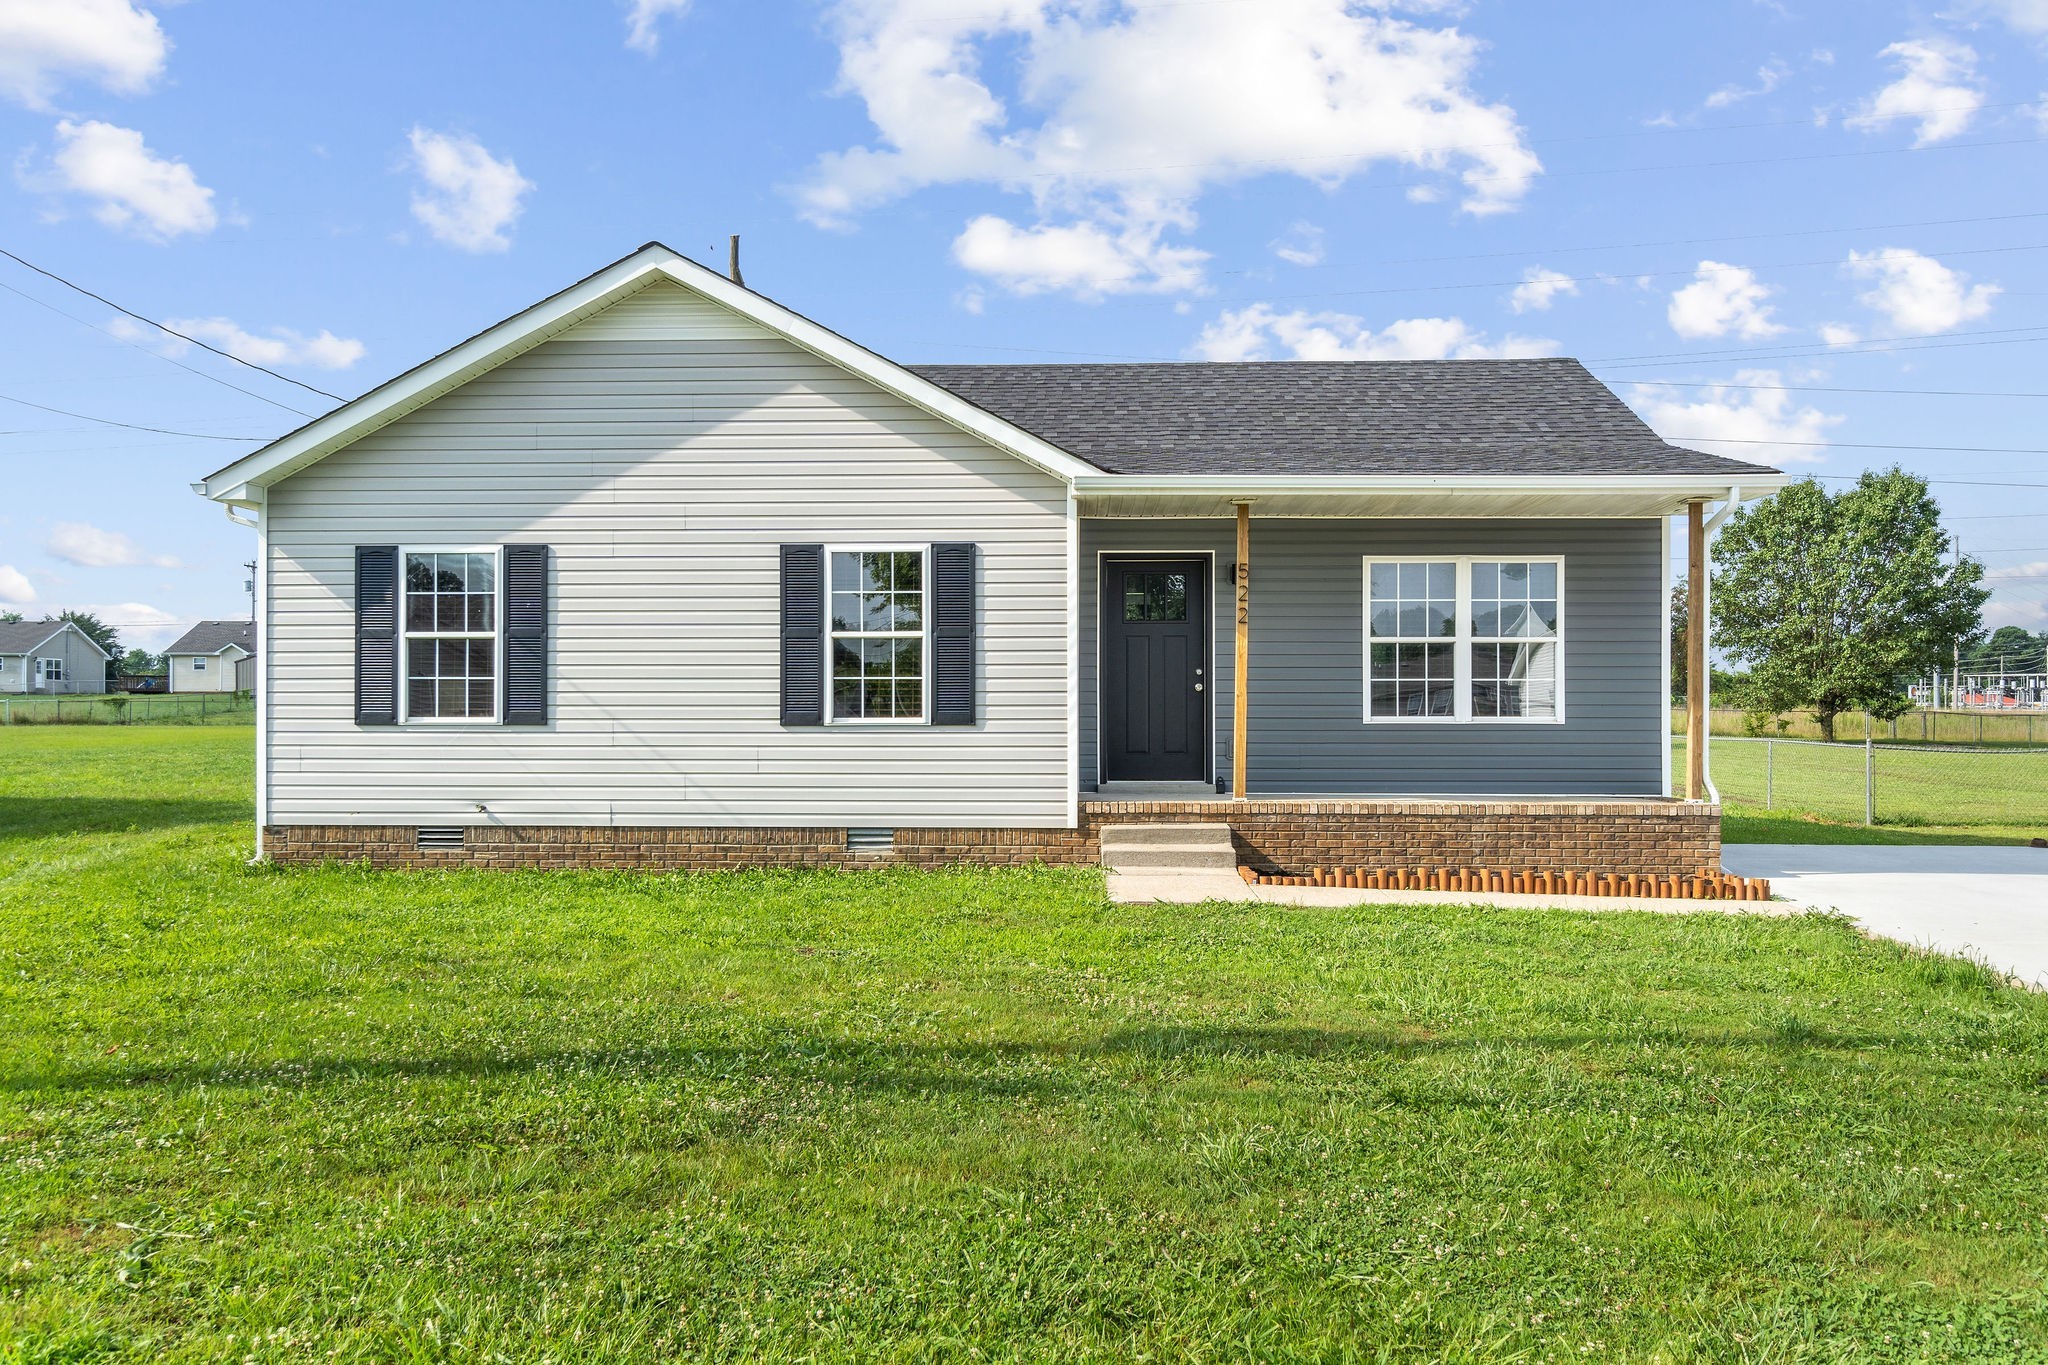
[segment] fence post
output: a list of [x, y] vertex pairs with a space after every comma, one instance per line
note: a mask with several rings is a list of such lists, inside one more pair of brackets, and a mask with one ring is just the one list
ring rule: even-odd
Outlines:
[[1874, 825], [1874, 748], [1869, 720], [1866, 715], [1865, 755], [1866, 811], [1864, 825], [1869, 826]]

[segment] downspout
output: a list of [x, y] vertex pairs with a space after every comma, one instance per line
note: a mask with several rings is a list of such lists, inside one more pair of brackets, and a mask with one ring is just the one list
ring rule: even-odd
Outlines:
[[[1711, 665], [1702, 670], [1700, 685], [1706, 709], [1708, 737], [1702, 746], [1703, 764], [1702, 774], [1707, 794], [1717, 808], [1721, 803], [1721, 796], [1713, 780], [1712, 773], [1710, 736], [1712, 703]], [[1741, 502], [1741, 486], [1731, 486], [1724, 504], [1705, 522], [1704, 535], [1710, 547], [1713, 534]], [[1704, 605], [1702, 629], [1706, 629], [1711, 622], [1712, 602], [1711, 572], [1703, 575], [1703, 591]], [[1701, 650], [1702, 657], [1706, 657], [1707, 651]]]

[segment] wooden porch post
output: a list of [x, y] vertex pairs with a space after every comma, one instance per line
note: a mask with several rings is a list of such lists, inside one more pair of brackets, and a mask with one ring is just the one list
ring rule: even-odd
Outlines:
[[1707, 560], [1703, 502], [1695, 501], [1688, 504], [1688, 576], [1686, 662], [1687, 684], [1687, 745], [1685, 795], [1688, 802], [1704, 799], [1707, 743], [1708, 624], [1706, 620]]
[[1250, 527], [1250, 508], [1248, 502], [1237, 502], [1236, 507], [1235, 641], [1235, 664], [1233, 718], [1233, 765], [1232, 798], [1245, 801], [1247, 776], [1249, 631]]

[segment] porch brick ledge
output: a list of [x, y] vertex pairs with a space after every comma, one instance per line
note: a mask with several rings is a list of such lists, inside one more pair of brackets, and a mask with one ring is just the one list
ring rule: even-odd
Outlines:
[[1204, 816], [1225, 823], [1235, 816], [1314, 816], [1545, 817], [1719, 818], [1722, 810], [1718, 804], [1659, 798], [1616, 798], [1563, 800], [1460, 798], [1271, 798], [1157, 801], [1081, 796], [1084, 821], [1098, 823], [1105, 815]]

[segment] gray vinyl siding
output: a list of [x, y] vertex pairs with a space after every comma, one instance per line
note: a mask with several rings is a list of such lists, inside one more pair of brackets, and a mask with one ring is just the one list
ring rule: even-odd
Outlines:
[[[904, 826], [1065, 825], [1069, 819], [1065, 487], [1055, 479], [674, 285], [655, 285], [272, 488], [267, 509], [268, 818], [271, 822]], [[885, 725], [785, 728], [778, 723], [780, 543], [928, 543], [948, 539], [980, 546], [976, 726]], [[359, 727], [352, 722], [353, 551], [361, 543], [460, 549], [519, 542], [551, 546], [550, 724], [534, 729], [459, 724]]]
[[[1656, 795], [1664, 791], [1663, 552], [1666, 524], [1660, 520], [1267, 520], [1253, 519], [1248, 783], [1251, 794], [1574, 795]], [[1565, 559], [1565, 722], [1367, 724], [1363, 719], [1363, 562], [1368, 555], [1563, 556]], [[1235, 524], [1224, 520], [1104, 520], [1082, 521], [1081, 774], [1091, 788], [1096, 778], [1098, 552], [1214, 551], [1216, 769], [1227, 776], [1231, 765], [1234, 598], [1224, 570], [1235, 557]]]
[[[0, 691], [22, 694], [52, 695], [99, 694], [106, 692], [106, 660], [81, 633], [66, 629], [55, 638], [22, 656], [10, 656], [0, 663]], [[38, 688], [35, 683], [35, 658], [63, 658], [65, 677], [62, 682]]]

